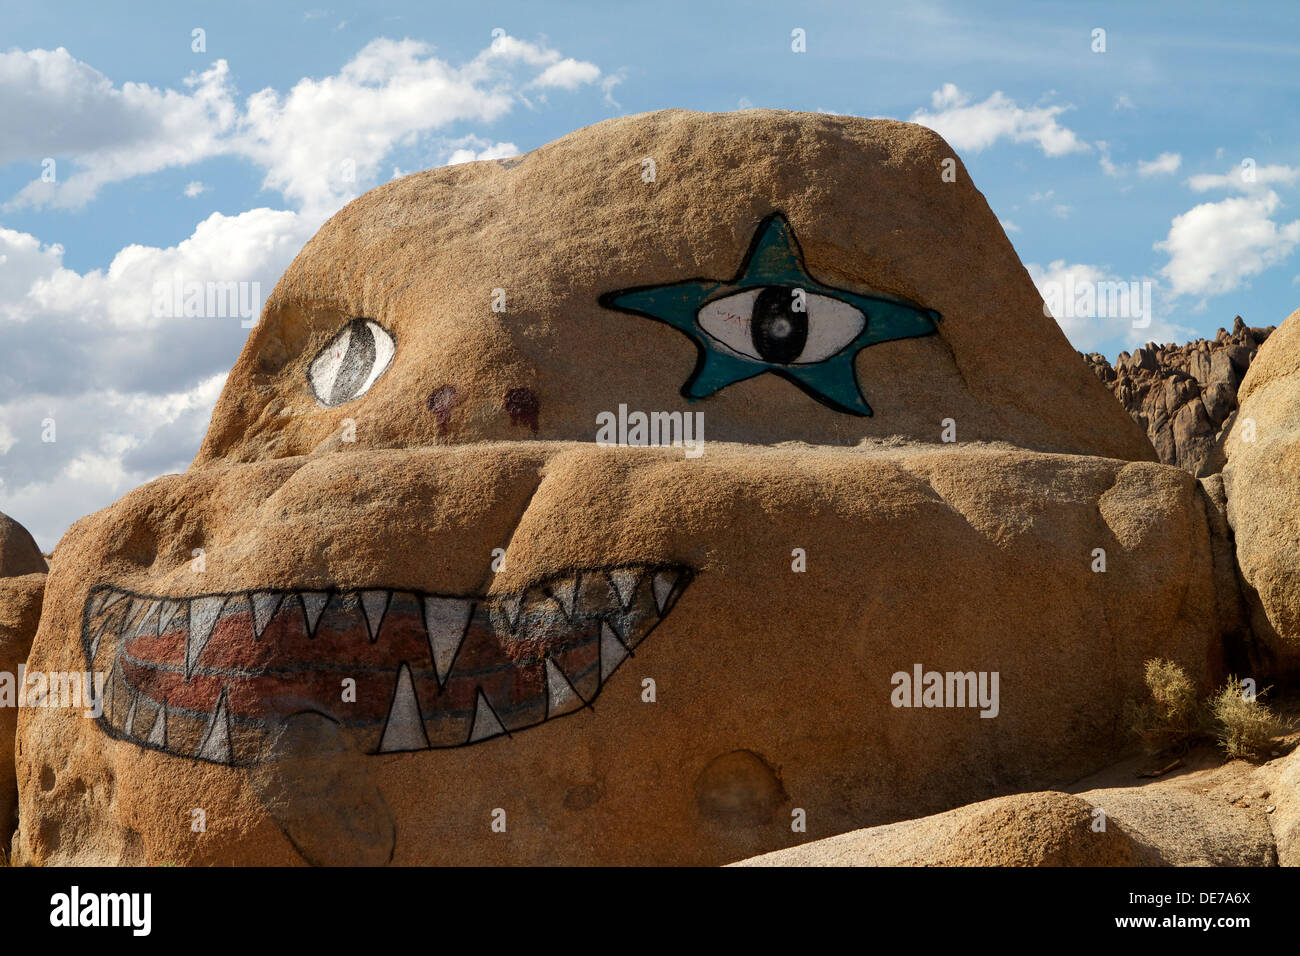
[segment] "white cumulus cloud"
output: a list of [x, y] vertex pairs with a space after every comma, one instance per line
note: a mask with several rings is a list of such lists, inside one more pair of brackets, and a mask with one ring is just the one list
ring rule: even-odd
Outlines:
[[508, 113], [529, 88], [567, 90], [597, 84], [607, 97], [617, 79], [605, 76], [597, 65], [566, 56], [548, 47], [504, 35], [459, 67], [433, 55], [432, 46], [413, 40], [376, 39], [365, 45], [336, 75], [301, 79], [285, 93], [268, 87], [240, 101], [225, 60], [187, 78], [182, 92], [129, 82], [119, 86], [63, 49], [0, 53], [0, 162], [55, 160], [55, 176], [34, 179], [7, 202], [7, 208], [82, 207], [107, 184], [224, 155], [249, 160], [264, 169], [264, 187], [281, 192], [293, 205], [316, 214], [335, 209], [381, 179], [389, 152], [457, 122], [493, 122]]
[[911, 121], [930, 127], [939, 133], [956, 149], [980, 151], [1005, 138], [1017, 143], [1032, 143], [1050, 158], [1091, 149], [1070, 129], [1060, 124], [1057, 118], [1069, 108], [1061, 105], [1023, 108], [997, 90], [981, 102], [973, 103], [970, 96], [951, 83], [946, 83], [932, 94], [932, 111], [918, 110], [910, 117]]
[[1271, 217], [1282, 207], [1276, 192], [1269, 190], [1261, 195], [1228, 198], [1220, 201], [1200, 204], [1173, 219], [1167, 238], [1154, 244], [1154, 248], [1168, 254], [1170, 261], [1159, 271], [1168, 280], [1173, 294], [1212, 295], [1233, 291], [1251, 277], [1287, 258], [1300, 240], [1300, 219], [1281, 225]]
[[131, 81], [115, 88], [106, 77], [62, 49], [0, 53], [0, 166], [17, 161], [39, 162], [54, 159], [53, 176], [34, 179], [6, 204], [6, 208], [78, 208], [94, 197], [104, 185], [168, 168], [188, 165], [230, 150], [226, 137], [235, 127], [237, 111], [232, 96], [227, 62], [219, 60], [207, 71], [189, 76], [184, 83], [188, 91], [161, 90]]
[[[52, 182], [39, 177], [9, 199], [8, 208], [82, 207], [106, 185], [223, 156], [253, 163], [293, 209], [255, 208], [234, 216], [215, 212], [196, 224], [190, 237], [166, 248], [134, 243], [119, 250], [105, 267], [80, 271], [66, 266], [64, 246], [0, 226], [0, 452], [0, 510], [20, 518], [48, 550], [71, 522], [160, 474], [184, 469], [198, 447], [226, 375], [248, 334], [240, 314], [188, 318], [157, 309], [160, 297], [195, 283], [235, 288], [254, 319], [279, 276], [326, 217], [397, 168], [391, 153], [410, 147], [450, 163], [517, 155], [515, 143], [468, 133], [448, 138], [447, 127], [499, 120], [536, 89], [538, 97], [588, 86], [608, 96], [619, 77], [553, 49], [502, 34], [469, 60], [453, 65], [421, 42], [380, 39], [367, 44], [335, 74], [299, 80], [285, 91], [266, 88], [241, 99], [225, 60], [190, 76], [175, 90], [128, 82], [117, 84], [63, 49], [0, 53], [0, 165], [54, 159]], [[195, 179], [182, 190], [190, 200], [209, 190]], [[43, 440], [50, 423], [57, 439]]]
[[[64, 266], [62, 246], [43, 244], [29, 234], [0, 228], [0, 339], [4, 342], [6, 362], [0, 365], [0, 419], [7, 428], [0, 441], [0, 510], [19, 517], [48, 549], [73, 519], [109, 504], [127, 490], [166, 472], [183, 470], [199, 444], [222, 383], [247, 334], [239, 314], [194, 318], [155, 315], [154, 290], [180, 283], [234, 283], [245, 290], [255, 317], [278, 277], [319, 223], [297, 212], [257, 209], [233, 217], [214, 213], [197, 226], [192, 236], [172, 247], [127, 246], [105, 268], [79, 272]], [[55, 441], [44, 440], [47, 423], [53, 423]]]
[[[1168, 305], [1160, 299], [1160, 285], [1150, 276], [1124, 278], [1101, 266], [1057, 259], [1044, 266], [1035, 262], [1026, 263], [1026, 268], [1055, 319], [1073, 346], [1080, 351], [1112, 354], [1139, 346], [1148, 341], [1180, 341], [1195, 337], [1194, 331], [1171, 322], [1161, 315]], [[1088, 308], [1089, 293], [1093, 304]], [[1112, 308], [1112, 302], [1121, 306]]]
[[1137, 167], [1139, 175], [1143, 176], [1166, 175], [1172, 174], [1178, 170], [1181, 164], [1182, 158], [1179, 153], [1163, 152], [1153, 160], [1138, 162]]
[[1263, 191], [1274, 185], [1294, 185], [1300, 181], [1300, 167], [1292, 167], [1280, 164], [1258, 167], [1251, 163], [1240, 166], [1222, 174], [1198, 174], [1189, 178], [1186, 183], [1193, 191], [1202, 192], [1217, 189], [1231, 189], [1243, 192], [1252, 192]]
[[556, 87], [572, 90], [582, 85], [594, 82], [600, 78], [600, 70], [592, 63], [567, 58], [549, 66], [533, 81], [533, 85], [544, 87]]
[[519, 149], [515, 144], [508, 142], [500, 142], [494, 143], [476, 136], [472, 135], [451, 141], [447, 145], [452, 149], [445, 162], [446, 166], [467, 162], [508, 158], [519, 154]]

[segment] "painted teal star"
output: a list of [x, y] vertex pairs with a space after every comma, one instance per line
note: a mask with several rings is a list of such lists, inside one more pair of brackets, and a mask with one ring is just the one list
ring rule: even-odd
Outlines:
[[[786, 218], [777, 212], [761, 221], [738, 274], [733, 280], [695, 279], [605, 293], [598, 299], [602, 306], [662, 321], [689, 336], [699, 349], [696, 366], [682, 388], [682, 395], [692, 401], [708, 397], [731, 384], [769, 372], [789, 380], [813, 398], [841, 412], [865, 416], [872, 414], [855, 375], [854, 360], [861, 349], [886, 341], [936, 333], [940, 313], [903, 300], [880, 295], [864, 295], [821, 284], [806, 271], [800, 247]], [[808, 297], [822, 296], [851, 306], [865, 318], [859, 331], [830, 355], [801, 363], [798, 354], [783, 354], [777, 335], [790, 336], [792, 323], [797, 327], [791, 340], [798, 349], [808, 337], [808, 318], [782, 305], [799, 289]], [[752, 299], [753, 316], [728, 316], [748, 323], [741, 335], [753, 337], [753, 352], [725, 342], [702, 326], [700, 317], [703, 307], [747, 290], [760, 290]]]

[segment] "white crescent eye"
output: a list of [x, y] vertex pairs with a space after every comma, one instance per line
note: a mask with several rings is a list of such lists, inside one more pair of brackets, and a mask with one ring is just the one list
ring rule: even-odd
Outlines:
[[346, 403], [362, 396], [389, 367], [395, 352], [395, 341], [390, 333], [372, 319], [356, 318], [347, 323], [312, 361], [308, 370], [309, 385], [319, 404], [328, 408]]
[[780, 286], [768, 286], [748, 290], [711, 301], [699, 310], [696, 318], [701, 329], [732, 352], [746, 358], [781, 365], [801, 365], [817, 363], [833, 356], [850, 344], [866, 327], [867, 317], [862, 311], [839, 299]]

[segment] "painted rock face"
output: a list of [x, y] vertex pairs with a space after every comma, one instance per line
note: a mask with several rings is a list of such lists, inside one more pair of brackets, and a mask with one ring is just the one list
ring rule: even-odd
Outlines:
[[79, 523], [62, 543], [32, 664], [105, 674], [104, 712], [93, 720], [57, 707], [23, 711], [21, 761], [20, 859], [31, 861], [294, 863], [721, 862], [1058, 778], [1100, 762], [1118, 741], [1114, 715], [1155, 653], [1207, 674], [1216, 618], [1210, 538], [1191, 477], [1152, 463], [1150, 445], [1056, 330], [990, 211], [935, 135], [907, 124], [756, 111], [719, 116], [671, 112], [609, 121], [511, 161], [453, 167], [402, 179], [363, 196], [327, 223], [284, 275], [229, 379], [196, 462]]

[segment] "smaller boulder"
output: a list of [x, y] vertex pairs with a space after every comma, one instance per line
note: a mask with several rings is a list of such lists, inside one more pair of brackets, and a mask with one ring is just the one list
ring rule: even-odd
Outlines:
[[860, 830], [752, 858], [735, 865], [752, 866], [1118, 866], [1142, 863], [1140, 850], [1121, 825], [1112, 823], [1103, 831], [1093, 831], [1094, 807], [1082, 798], [1053, 790], [994, 798], [932, 816]]
[[[40, 618], [47, 574], [37, 573], [0, 579], [0, 680], [12, 680], [11, 693], [18, 693], [17, 678], [19, 669], [27, 660]], [[15, 700], [0, 700], [0, 816], [0, 849], [7, 849], [16, 825], [17, 789], [15, 762], [15, 741], [18, 711]]]
[[0, 512], [0, 578], [37, 573], [45, 573], [48, 569], [46, 561], [32, 536], [21, 524]]

